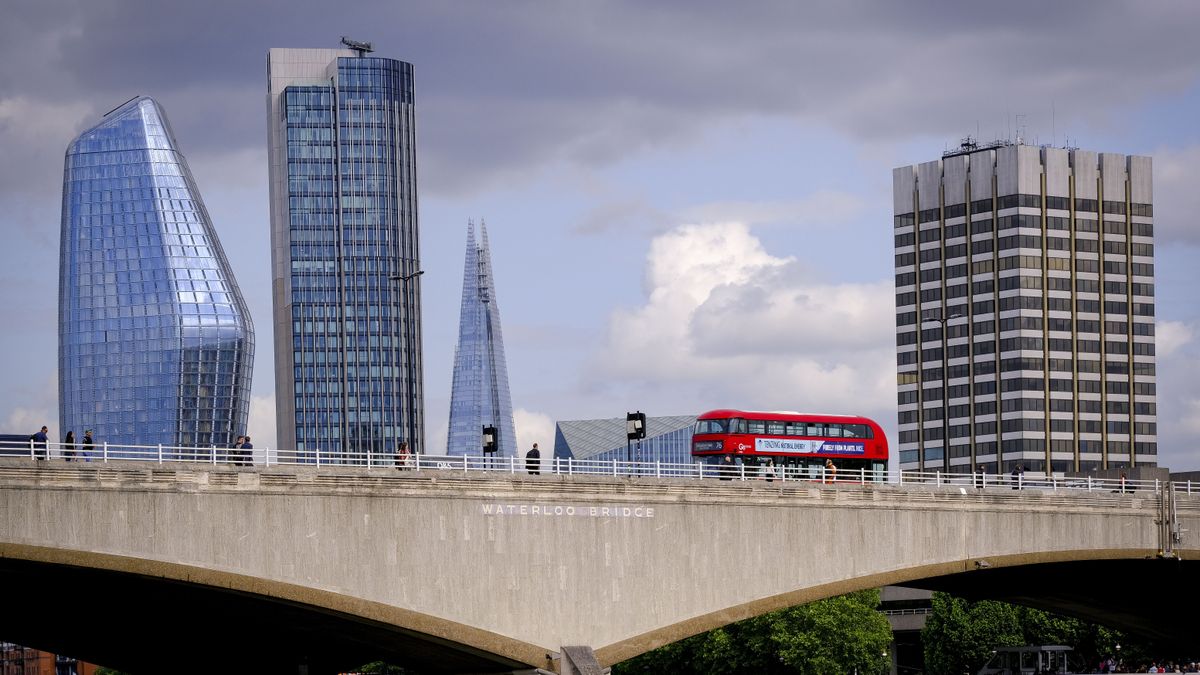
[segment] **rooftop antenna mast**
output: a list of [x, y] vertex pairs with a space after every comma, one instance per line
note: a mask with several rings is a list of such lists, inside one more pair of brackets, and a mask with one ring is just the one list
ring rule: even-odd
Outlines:
[[358, 57], [362, 57], [366, 54], [374, 51], [372, 43], [353, 40], [345, 36], [341, 36], [340, 40], [342, 45], [356, 52]]

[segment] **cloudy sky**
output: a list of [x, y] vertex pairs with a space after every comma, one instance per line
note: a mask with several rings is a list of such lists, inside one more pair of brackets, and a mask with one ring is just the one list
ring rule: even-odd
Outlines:
[[553, 443], [553, 420], [617, 416], [636, 408], [654, 415], [690, 414], [716, 407], [819, 410], [876, 416], [895, 438], [891, 168], [936, 158], [966, 135], [1154, 156], [1157, 237], [1160, 455], [1172, 469], [1200, 469], [1200, 310], [1191, 292], [1200, 286], [1200, 193], [1196, 179], [1200, 165], [1200, 3], [1183, 0], [970, 3], [879, 0], [794, 2], [456, 1], [313, 2], [309, 0], [3, 0], [0, 27], [0, 301], [5, 384], [0, 390], [0, 432], [27, 432], [47, 422], [56, 433], [56, 312], [63, 152], [75, 134], [135, 94], [155, 96], [165, 107], [253, 313], [258, 345], [250, 429], [258, 445], [274, 446], [264, 55], [270, 47], [336, 47], [341, 35], [375, 42], [377, 54], [409, 61], [416, 69], [428, 429], [434, 449], [445, 437], [467, 218], [487, 220], [520, 443]]

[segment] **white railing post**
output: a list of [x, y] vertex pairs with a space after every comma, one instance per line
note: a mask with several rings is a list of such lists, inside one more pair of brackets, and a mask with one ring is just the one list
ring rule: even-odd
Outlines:
[[936, 473], [936, 479], [935, 477], [936, 483], [934, 483], [938, 486], [942, 485], [942, 474], [940, 470], [939, 469]]
[[662, 477], [661, 470], [661, 460], [657, 460], [655, 461], [656, 469], [656, 478], [660, 478]]
[[573, 457], [569, 457], [568, 460], [568, 475], [573, 475]]
[[861, 485], [865, 485], [865, 475], [866, 471], [865, 468], [860, 468], [860, 483]]
[[1089, 493], [1093, 490], [1093, 486], [1092, 477], [1088, 475], [1087, 480], [1087, 489]]
[[108, 443], [106, 440], [103, 444], [103, 462], [106, 463], [108, 462]]
[[613, 463], [613, 475], [614, 477], [618, 476], [618, 466], [617, 459], [614, 457], [612, 461]]
[[317, 467], [319, 468], [321, 464], [320, 459], [320, 453], [319, 448], [315, 453], [315, 462]]
[[264, 467], [269, 469], [270, 463], [270, 447], [265, 447], [264, 450]]
[[216, 448], [214, 444], [211, 448], [211, 462], [214, 466], [217, 462], [216, 459], [217, 457]]
[[161, 442], [157, 447], [158, 455], [158, 463], [161, 464], [163, 463], [163, 450]]
[[369, 469], [373, 468], [373, 461], [372, 452], [370, 447], [368, 447], [367, 452], [367, 468]]

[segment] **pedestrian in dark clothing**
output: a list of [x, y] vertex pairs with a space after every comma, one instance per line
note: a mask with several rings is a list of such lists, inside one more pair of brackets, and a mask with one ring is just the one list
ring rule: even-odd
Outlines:
[[527, 472], [532, 475], [540, 475], [540, 452], [537, 443], [534, 443], [532, 447], [526, 454], [526, 460]]
[[1011, 475], [1012, 479], [1012, 489], [1016, 490], [1021, 488], [1021, 480], [1024, 472], [1023, 465], [1018, 464], [1014, 468]]
[[251, 462], [253, 446], [251, 442], [251, 439], [248, 435], [244, 437], [244, 442], [241, 447], [240, 454], [241, 456], [239, 464], [244, 465], [251, 465]]
[[31, 441], [33, 441], [34, 455], [35, 459], [42, 460], [48, 459], [48, 426], [42, 426], [40, 430], [31, 436]]
[[76, 453], [76, 443], [73, 431], [68, 431], [64, 439], [63, 452], [64, 457], [67, 462], [73, 461]]
[[720, 480], [731, 480], [736, 472], [736, 466], [731, 455], [724, 455], [718, 467], [718, 476]]
[[239, 435], [236, 440], [234, 445], [231, 448], [228, 455], [228, 460], [230, 463], [237, 464], [240, 460], [241, 449], [246, 441], [244, 436]]
[[94, 447], [94, 443], [91, 429], [86, 430], [81, 444], [82, 455], [85, 460], [88, 460]]

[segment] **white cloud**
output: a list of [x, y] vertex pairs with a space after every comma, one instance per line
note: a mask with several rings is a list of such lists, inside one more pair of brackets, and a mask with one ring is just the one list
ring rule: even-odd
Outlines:
[[609, 339], [590, 377], [634, 388], [633, 400], [643, 401], [666, 389], [658, 398], [674, 406], [695, 405], [693, 413], [708, 407], [795, 409], [871, 415], [889, 427], [893, 422], [895, 393], [892, 288], [890, 282], [867, 284], [811, 283], [800, 261], [770, 255], [745, 224], [684, 225], [653, 240], [648, 258], [647, 302], [640, 308], [615, 312], [610, 320]]
[[524, 452], [530, 448], [534, 442], [538, 443], [543, 459], [552, 456], [555, 435], [555, 422], [550, 416], [543, 413], [517, 408], [514, 412], [514, 422], [519, 456], [523, 456]]
[[57, 428], [58, 419], [57, 398], [57, 375], [53, 374], [49, 377], [33, 383], [23, 385], [14, 383], [10, 385], [21, 392], [19, 399], [23, 404], [9, 409], [3, 420], [3, 433], [33, 433], [45, 425], [50, 428], [50, 438], [59, 438], [65, 431], [60, 434]]
[[1155, 328], [1156, 356], [1161, 359], [1169, 357], [1180, 348], [1191, 342], [1194, 336], [1194, 330], [1188, 325], [1182, 322], [1159, 320]]
[[250, 406], [246, 431], [252, 438], [252, 444], [259, 448], [278, 449], [276, 422], [275, 397], [274, 392], [260, 396], [251, 396]]

